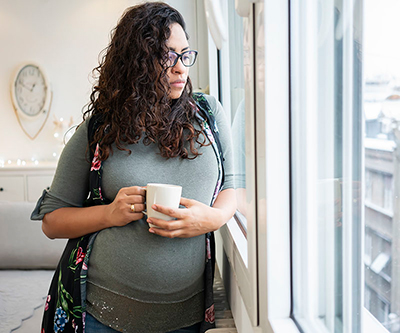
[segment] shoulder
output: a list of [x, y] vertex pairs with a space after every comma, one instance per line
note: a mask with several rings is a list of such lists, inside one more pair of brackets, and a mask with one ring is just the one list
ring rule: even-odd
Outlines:
[[201, 104], [203, 103], [207, 103], [212, 112], [214, 116], [217, 116], [220, 112], [222, 109], [222, 107], [218, 100], [213, 96], [198, 92], [194, 93], [193, 92], [193, 97], [196, 102]]
[[217, 106], [218, 102], [217, 100], [214, 96], [210, 95], [204, 94], [204, 98], [206, 99], [210, 106], [213, 111], [217, 109], [218, 109], [218, 104]]

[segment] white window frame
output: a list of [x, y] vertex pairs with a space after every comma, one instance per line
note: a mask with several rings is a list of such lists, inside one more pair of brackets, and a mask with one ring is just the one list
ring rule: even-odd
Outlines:
[[[247, 227], [247, 238], [245, 237], [236, 220], [233, 218], [223, 227], [216, 233], [217, 243], [223, 243], [225, 253], [228, 259], [232, 276], [236, 281], [239, 291], [241, 300], [237, 299], [231, 303], [238, 303], [243, 302], [248, 317], [243, 325], [247, 327], [250, 325], [254, 328], [258, 326], [257, 270], [257, 265], [255, 217], [255, 174], [251, 171], [255, 170], [255, 153], [254, 149], [255, 145], [254, 130], [254, 112], [247, 112], [254, 109], [254, 99], [250, 91], [255, 91], [251, 82], [245, 82], [246, 117], [246, 181], [247, 203], [246, 213]], [[218, 93], [222, 98], [222, 104], [230, 120], [230, 103], [229, 54], [229, 40], [224, 42], [223, 46], [220, 51], [220, 65], [223, 69], [220, 71], [223, 90]], [[228, 22], [228, 10], [222, 10], [223, 18], [226, 23]], [[220, 0], [223, 9], [228, 9], [228, 0]], [[253, 45], [249, 45], [249, 58], [253, 60]], [[220, 254], [217, 258], [219, 264], [223, 263], [221, 256], [222, 248], [216, 249]], [[252, 18], [245, 18], [244, 20], [251, 21], [248, 26], [244, 21], [244, 27], [252, 26]], [[249, 41], [252, 41], [252, 29], [250, 29], [247, 37]], [[213, 92], [210, 88], [211, 95], [217, 95], [217, 92]], [[254, 72], [253, 65], [251, 62], [251, 72]], [[236, 318], [237, 321], [242, 319]]]
[[[290, 333], [299, 332], [291, 317], [291, 268], [290, 257], [290, 183], [289, 103], [290, 99], [289, 90], [289, 1], [266, 0], [261, 3], [255, 3], [256, 57], [256, 89], [257, 179], [257, 198], [258, 254], [259, 281], [265, 281], [259, 284], [260, 312], [268, 315], [260, 316], [260, 325], [264, 331], [269, 332]], [[265, 33], [260, 35], [263, 28]], [[264, 76], [264, 85], [262, 81]]]
[[[246, 153], [251, 152], [246, 160], [247, 212], [247, 242], [234, 219], [221, 229], [220, 234], [240, 295], [249, 319], [247, 323], [243, 322], [239, 301], [233, 301], [232, 311], [239, 332], [249, 332], [250, 324], [253, 332], [298, 333], [298, 329], [290, 317], [291, 313], [290, 239], [289, 158], [289, 25], [288, 2], [283, 1], [265, 0], [251, 5], [250, 15], [244, 18], [246, 40], [250, 42], [247, 52], [249, 52], [251, 79], [245, 82], [246, 105]], [[222, 65], [227, 68], [229, 61], [228, 48], [221, 48]], [[224, 89], [230, 89], [225, 84], [228, 80], [224, 80]], [[210, 84], [210, 94], [218, 94], [212, 90]], [[249, 170], [257, 170], [255, 175]], [[220, 92], [225, 97], [227, 92]], [[217, 62], [211, 59], [210, 64]], [[216, 74], [215, 68], [210, 70]], [[221, 1], [226, 4], [226, 0]]]

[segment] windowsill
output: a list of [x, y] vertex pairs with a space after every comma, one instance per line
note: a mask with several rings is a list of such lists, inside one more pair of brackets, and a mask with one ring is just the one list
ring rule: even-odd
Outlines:
[[274, 319], [270, 320], [270, 323], [273, 329], [273, 332], [280, 333], [300, 333], [300, 332], [293, 320], [289, 318], [284, 318], [286, 319]]
[[237, 210], [235, 213], [233, 218], [235, 219], [238, 226], [241, 230], [247, 240], [247, 220], [245, 216], [239, 211]]
[[[391, 333], [364, 307], [363, 306], [362, 319], [362, 333]], [[329, 332], [326, 328], [322, 323], [317, 321], [312, 324], [309, 320], [303, 319], [298, 320], [300, 326], [302, 326], [305, 332]], [[277, 330], [277, 332], [283, 332], [287, 333], [298, 332], [298, 328], [292, 328], [289, 330], [280, 330], [282, 331]], [[273, 325], [274, 331], [275, 333], [275, 325]], [[289, 320], [287, 320], [288, 324], [289, 326]]]
[[228, 229], [234, 245], [239, 253], [246, 267], [248, 267], [248, 257], [247, 240], [245, 236], [239, 226], [237, 221], [233, 218], [228, 221], [227, 226]]
[[362, 332], [365, 333], [390, 333], [370, 312], [364, 307], [363, 306], [362, 319], [362, 325], [363, 329]]

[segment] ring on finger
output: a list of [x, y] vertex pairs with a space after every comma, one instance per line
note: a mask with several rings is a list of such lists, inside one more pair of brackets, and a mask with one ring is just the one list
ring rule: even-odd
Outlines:
[[131, 204], [130, 209], [132, 213], [135, 213], [135, 208], [134, 204]]

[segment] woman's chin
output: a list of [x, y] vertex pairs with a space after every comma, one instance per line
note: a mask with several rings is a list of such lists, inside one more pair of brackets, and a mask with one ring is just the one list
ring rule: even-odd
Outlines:
[[170, 94], [169, 93], [169, 98], [173, 99], [177, 99], [180, 98], [183, 92], [183, 89], [178, 89], [171, 87]]

